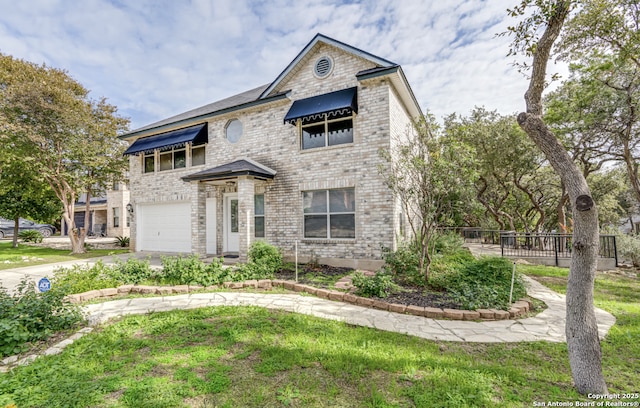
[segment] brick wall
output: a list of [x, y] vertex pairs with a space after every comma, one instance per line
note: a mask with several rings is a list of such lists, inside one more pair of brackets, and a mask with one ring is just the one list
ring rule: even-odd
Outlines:
[[[409, 117], [386, 79], [375, 79], [359, 82], [354, 75], [359, 71], [374, 67], [370, 62], [327, 45], [322, 45], [301, 62], [293, 74], [274, 91], [291, 89], [290, 100], [279, 101], [215, 117], [209, 124], [209, 142], [207, 146], [206, 165], [142, 175], [141, 157], [130, 157], [132, 202], [138, 204], [188, 200], [201, 202], [191, 184], [183, 182], [180, 177], [246, 157], [278, 171], [276, 177], [268, 182], [255, 181], [254, 190], [265, 194], [265, 240], [281, 248], [287, 258], [293, 258], [296, 240], [300, 259], [307, 260], [312, 257], [326, 263], [372, 269], [381, 265], [381, 246], [394, 247], [396, 233], [398, 229], [397, 204], [384, 184], [377, 168], [381, 163], [378, 152], [382, 148], [389, 148], [391, 133], [401, 132], [409, 122]], [[300, 150], [299, 129], [282, 121], [293, 100], [358, 86], [358, 112], [354, 120], [354, 143], [304, 151]], [[303, 239], [302, 190], [355, 187], [356, 203], [356, 239], [338, 240]], [[204, 189], [207, 197], [216, 197], [217, 211], [216, 225], [218, 253], [222, 252], [223, 238], [223, 193], [237, 191], [237, 185], [207, 185]], [[334, 68], [326, 79], [315, 78], [312, 65], [322, 55], [331, 56]], [[243, 125], [243, 135], [235, 145], [225, 139], [225, 127], [231, 119], [239, 119]], [[194, 225], [203, 226], [201, 205], [192, 205], [192, 217], [197, 218]], [[244, 190], [240, 194], [240, 208], [254, 210]], [[132, 247], [136, 248], [135, 218], [132, 227]], [[192, 249], [200, 251], [202, 246], [192, 245]], [[240, 220], [247, 216], [241, 213]]]

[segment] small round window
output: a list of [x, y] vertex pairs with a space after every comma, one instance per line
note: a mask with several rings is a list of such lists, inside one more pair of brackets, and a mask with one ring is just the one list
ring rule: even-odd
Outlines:
[[331, 59], [327, 56], [323, 56], [317, 60], [314, 66], [314, 74], [320, 78], [324, 78], [328, 76], [331, 72], [333, 67], [333, 63]]
[[233, 144], [238, 142], [242, 135], [243, 131], [243, 127], [241, 122], [237, 119], [233, 119], [227, 124], [226, 129], [226, 138], [229, 142]]

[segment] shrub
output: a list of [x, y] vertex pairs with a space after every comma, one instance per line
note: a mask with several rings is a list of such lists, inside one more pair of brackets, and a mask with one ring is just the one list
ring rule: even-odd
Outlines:
[[[467, 309], [494, 308], [508, 310], [510, 306], [509, 299], [513, 264], [509, 259], [498, 257], [484, 257], [464, 264], [443, 275], [439, 282], [447, 291], [451, 297], [459, 302]], [[513, 301], [526, 295], [525, 286], [520, 274], [516, 272], [513, 293]]]
[[458, 252], [463, 250], [464, 239], [458, 233], [450, 231], [446, 231], [442, 232], [437, 232], [433, 239], [431, 245], [436, 253], [443, 254], [449, 254]]
[[5, 288], [0, 287], [0, 355], [5, 356], [19, 353], [25, 350], [30, 342], [44, 340], [57, 331], [68, 329], [82, 321], [82, 315], [77, 307], [64, 300], [65, 293], [60, 287], [52, 286], [51, 290], [43, 293], [37, 291], [33, 282], [25, 278], [20, 283], [13, 295], [9, 295]]
[[[420, 250], [415, 242], [404, 242], [394, 253], [388, 249], [383, 249], [383, 255], [385, 262], [384, 270], [392, 274], [396, 282], [403, 284], [422, 286], [426, 286], [424, 275], [419, 268]], [[438, 279], [437, 275], [442, 275], [442, 270], [449, 270], [474, 259], [470, 252], [462, 246], [463, 241], [457, 234], [451, 233], [436, 235], [432, 243], [435, 252], [432, 256], [432, 261], [430, 267], [430, 275], [428, 285], [433, 286], [432, 282], [434, 278]]]
[[20, 239], [24, 241], [24, 242], [28, 242], [41, 243], [43, 240], [43, 236], [39, 231], [35, 230], [24, 230], [19, 232], [18, 237]]
[[66, 268], [64, 267], [54, 270], [54, 275], [52, 281], [52, 286], [59, 286], [66, 294], [79, 293], [91, 290], [116, 287], [124, 283], [119, 277], [120, 275], [117, 270], [117, 266], [110, 266], [106, 265], [101, 261], [97, 261], [94, 265], [84, 264], [76, 264]]
[[634, 234], [622, 234], [618, 233], [616, 236], [616, 247], [619, 254], [622, 259], [632, 262], [634, 267], [640, 267], [640, 235]]
[[115, 239], [116, 241], [116, 245], [117, 245], [124, 248], [125, 247], [129, 247], [130, 243], [130, 237], [121, 236], [117, 236]]
[[283, 262], [283, 258], [280, 250], [276, 247], [263, 241], [256, 241], [250, 246], [248, 253], [248, 262], [246, 266], [255, 277], [249, 279], [263, 279], [273, 277], [274, 274], [282, 268]]
[[154, 274], [154, 270], [151, 268], [149, 258], [143, 260], [131, 257], [124, 262], [118, 258], [114, 259], [115, 264], [114, 268], [107, 274], [115, 280], [127, 284], [138, 284], [144, 281], [151, 279]]
[[162, 257], [163, 272], [158, 275], [162, 283], [173, 284], [186, 284], [208, 286], [231, 280], [228, 269], [224, 268], [220, 259], [214, 258], [210, 264], [206, 265], [195, 255], [191, 255], [187, 257]]
[[387, 248], [383, 248], [383, 255], [385, 262], [384, 269], [390, 273], [399, 281], [405, 281], [413, 283], [420, 281], [424, 282], [424, 278], [419, 270], [419, 253], [414, 243], [406, 242], [399, 246], [397, 250], [394, 252]]
[[353, 275], [352, 279], [353, 285], [357, 288], [356, 293], [362, 296], [369, 297], [373, 296], [381, 298], [385, 298], [391, 294], [399, 290], [399, 287], [393, 281], [392, 277], [387, 273], [378, 271], [374, 276], [367, 276], [359, 271]]
[[175, 285], [184, 284], [200, 284], [200, 277], [206, 274], [206, 265], [195, 255], [191, 255], [186, 257], [181, 256], [173, 257], [161, 257], [163, 269], [160, 277], [163, 283]]

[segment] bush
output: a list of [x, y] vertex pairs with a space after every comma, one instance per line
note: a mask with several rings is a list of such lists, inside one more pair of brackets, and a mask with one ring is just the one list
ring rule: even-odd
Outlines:
[[446, 231], [442, 232], [437, 232], [433, 239], [431, 244], [434, 249], [435, 253], [444, 254], [449, 254], [459, 252], [464, 250], [463, 245], [465, 240], [458, 233], [450, 231]]
[[19, 232], [18, 237], [20, 239], [24, 241], [22, 242], [28, 242], [41, 243], [43, 240], [43, 236], [39, 231], [35, 230], [24, 230]]
[[117, 236], [115, 239], [116, 241], [116, 245], [117, 245], [124, 248], [125, 247], [129, 247], [130, 243], [130, 237], [121, 236]]
[[125, 262], [115, 257], [115, 265], [113, 269], [107, 273], [115, 280], [127, 284], [138, 284], [150, 279], [153, 277], [155, 271], [151, 268], [149, 258], [143, 260], [132, 257]]
[[125, 282], [120, 279], [120, 275], [117, 270], [117, 266], [110, 266], [106, 265], [101, 261], [97, 261], [94, 265], [84, 264], [76, 264], [66, 268], [59, 268], [55, 270], [52, 282], [53, 287], [60, 287], [62, 291], [67, 294], [80, 293], [91, 290], [117, 287]]
[[274, 274], [282, 268], [283, 262], [283, 258], [280, 250], [276, 247], [263, 241], [256, 241], [250, 246], [248, 253], [248, 262], [246, 266], [255, 277], [248, 278], [250, 279], [264, 279], [273, 277]]
[[424, 278], [419, 269], [419, 251], [414, 243], [406, 242], [399, 246], [397, 250], [394, 252], [387, 248], [383, 248], [383, 257], [385, 261], [384, 270], [393, 275], [398, 282], [405, 282], [411, 284], [424, 284]]
[[[408, 242], [401, 245], [394, 253], [387, 249], [383, 249], [383, 255], [385, 262], [384, 269], [393, 275], [395, 281], [402, 284], [421, 286], [426, 286], [424, 274], [419, 269], [420, 250], [415, 242]], [[433, 286], [432, 281], [435, 275], [441, 274], [442, 269], [447, 270], [473, 260], [474, 258], [468, 250], [462, 247], [463, 241], [457, 234], [451, 233], [437, 234], [432, 241], [435, 254], [432, 257], [432, 261], [430, 267], [430, 275], [428, 285]]]
[[616, 247], [620, 257], [624, 260], [629, 261], [633, 264], [634, 267], [640, 267], [640, 235], [634, 234], [620, 234], [619, 231], [616, 235]]
[[195, 255], [191, 255], [186, 257], [181, 256], [173, 257], [161, 257], [163, 269], [160, 278], [163, 283], [174, 285], [189, 284], [193, 285], [200, 284], [201, 276], [206, 275], [206, 265]]
[[57, 331], [69, 329], [83, 320], [79, 308], [64, 300], [65, 293], [60, 287], [52, 286], [51, 290], [43, 293], [37, 291], [33, 282], [24, 278], [18, 286], [14, 295], [9, 295], [5, 288], [0, 287], [0, 355], [5, 356], [19, 353], [26, 350], [29, 342], [45, 340]]
[[[509, 299], [513, 264], [509, 259], [498, 257], [483, 257], [454, 268], [448, 273], [441, 276], [439, 282], [447, 291], [451, 297], [462, 304], [465, 309], [494, 308], [508, 310], [510, 306]], [[526, 290], [521, 276], [516, 271], [513, 293], [513, 300], [517, 300], [526, 295]]]
[[374, 297], [385, 298], [391, 294], [399, 290], [399, 286], [394, 283], [392, 278], [389, 274], [379, 271], [373, 276], [367, 276], [359, 271], [353, 275], [352, 280], [353, 285], [357, 288], [356, 293], [362, 296], [369, 297], [376, 296]]
[[207, 286], [224, 283], [222, 282], [233, 280], [230, 276], [228, 268], [223, 268], [222, 260], [214, 258], [210, 264], [206, 265], [195, 255], [191, 255], [187, 257], [162, 257], [163, 272], [158, 276], [162, 283], [173, 284], [183, 284]]

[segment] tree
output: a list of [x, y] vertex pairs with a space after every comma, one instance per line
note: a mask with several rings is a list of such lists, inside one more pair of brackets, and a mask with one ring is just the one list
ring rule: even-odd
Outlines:
[[427, 114], [426, 117], [417, 122], [400, 137], [391, 141], [391, 148], [381, 150], [380, 154], [384, 161], [379, 170], [383, 176], [386, 184], [394, 194], [406, 214], [413, 237], [420, 253], [419, 262], [420, 270], [428, 282], [431, 259], [430, 243], [438, 227], [447, 225], [448, 219], [457, 212], [458, 207], [465, 205], [467, 188], [471, 179], [470, 152], [453, 139], [444, 138], [438, 135], [438, 128], [432, 116]]
[[549, 175], [544, 167], [548, 167], [539, 151], [519, 127], [514, 116], [506, 116], [481, 108], [475, 108], [469, 117], [458, 117], [452, 115], [445, 119], [446, 135], [463, 143], [474, 152], [473, 166], [477, 177], [474, 181], [476, 199], [484, 206], [486, 213], [492, 217], [500, 229], [539, 231], [545, 222], [549, 198], [553, 196], [548, 190], [555, 180], [549, 180]]
[[55, 217], [59, 217], [61, 210], [59, 202], [48, 184], [33, 172], [29, 163], [12, 156], [10, 149], [4, 149], [5, 153], [0, 156], [0, 212], [1, 216], [14, 220], [13, 248], [17, 248], [18, 244], [19, 218], [24, 217], [48, 222]]
[[29, 160], [33, 167], [49, 185], [64, 207], [62, 215], [69, 228], [69, 235], [74, 253], [84, 252], [85, 230], [75, 228], [74, 207], [79, 194], [87, 192], [87, 203], [93, 191], [103, 189], [109, 184], [121, 178], [126, 170], [127, 162], [122, 156], [125, 146], [115, 136], [128, 128], [128, 120], [117, 115], [117, 109], [102, 99], [96, 101], [89, 98], [87, 90], [64, 71], [46, 66], [41, 66], [0, 54], [0, 131], [25, 153], [24, 160]]
[[602, 372], [601, 353], [593, 301], [593, 291], [599, 243], [598, 211], [585, 177], [557, 138], [543, 121], [542, 94], [546, 84], [546, 68], [555, 42], [558, 38], [573, 5], [571, 0], [523, 0], [519, 5], [509, 11], [511, 15], [523, 18], [516, 26], [508, 29], [513, 36], [512, 53], [520, 52], [532, 58], [529, 86], [525, 94], [526, 110], [518, 115], [518, 123], [544, 154], [566, 187], [572, 209], [574, 225], [572, 245], [572, 256], [566, 296], [567, 307], [566, 322], [566, 337], [572, 374], [578, 393], [606, 393], [607, 389]]
[[592, 88], [596, 104], [592, 111], [600, 112], [600, 128], [611, 141], [610, 153], [618, 160], [625, 164], [628, 177], [637, 199], [640, 203], [640, 176], [639, 172], [640, 146], [640, 42], [640, 3], [636, 0], [582, 0], [580, 11], [569, 21], [559, 46], [560, 56], [566, 60], [579, 63], [576, 66], [584, 85]]

